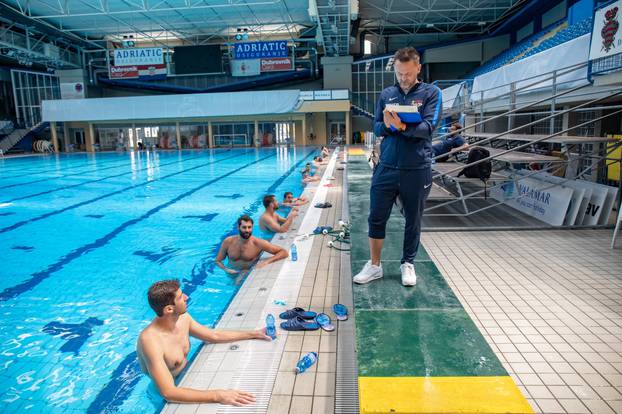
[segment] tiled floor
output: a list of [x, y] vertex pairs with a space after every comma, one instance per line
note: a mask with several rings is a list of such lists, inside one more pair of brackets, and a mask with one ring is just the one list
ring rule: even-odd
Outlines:
[[489, 232], [429, 232], [422, 235], [423, 245], [491, 346], [537, 412], [548, 413], [622, 413], [622, 254], [620, 249], [610, 250], [611, 230], [548, 231]]
[[[297, 414], [308, 413], [329, 414], [334, 412], [337, 357], [337, 332], [340, 323], [354, 323], [351, 321], [337, 322], [332, 311], [332, 305], [338, 303], [341, 260], [341, 252], [327, 247], [328, 236], [315, 236], [312, 253], [307, 265], [296, 305], [313, 311], [326, 313], [332, 317], [337, 330], [333, 332], [315, 331], [289, 333], [273, 390], [268, 413], [281, 414], [286, 413]], [[327, 199], [333, 206], [322, 213], [319, 226], [336, 226], [341, 217], [342, 196], [341, 192], [342, 171], [335, 171], [334, 187], [329, 188]], [[303, 356], [312, 350], [318, 353], [318, 363], [301, 375], [294, 375], [295, 364]]]

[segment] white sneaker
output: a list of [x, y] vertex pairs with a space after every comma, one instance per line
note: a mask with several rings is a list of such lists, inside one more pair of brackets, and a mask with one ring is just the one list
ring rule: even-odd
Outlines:
[[358, 274], [354, 276], [353, 281], [358, 284], [364, 284], [368, 283], [372, 281], [383, 277], [383, 271], [381, 265], [377, 266], [372, 264], [370, 260], [365, 264], [363, 268]]
[[405, 286], [413, 286], [416, 284], [417, 278], [414, 267], [413, 263], [404, 262], [400, 267], [402, 279], [402, 284]]

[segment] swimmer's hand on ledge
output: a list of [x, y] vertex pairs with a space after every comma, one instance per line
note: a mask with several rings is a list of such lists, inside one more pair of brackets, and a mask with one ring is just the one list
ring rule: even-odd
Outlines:
[[266, 334], [266, 327], [253, 331], [255, 335], [254, 339], [266, 340], [267, 341], [272, 341], [272, 338]]
[[268, 265], [269, 263], [268, 264], [267, 260], [260, 260], [262, 261], [258, 261], [254, 267], [258, 269], [260, 269]]
[[223, 404], [237, 406], [242, 406], [253, 403], [256, 401], [254, 396], [251, 394], [246, 392], [235, 390], [212, 390], [215, 394], [215, 398], [216, 402]]

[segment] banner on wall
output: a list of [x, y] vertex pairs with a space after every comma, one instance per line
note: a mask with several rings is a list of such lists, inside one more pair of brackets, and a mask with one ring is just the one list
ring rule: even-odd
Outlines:
[[289, 57], [283, 58], [273, 58], [261, 59], [261, 72], [289, 71], [293, 69], [293, 59]]
[[289, 51], [287, 45], [287, 41], [267, 41], [265, 42], [246, 42], [236, 43], [234, 46], [234, 55], [235, 59], [250, 59], [273, 58], [281, 58], [289, 56]]
[[114, 66], [152, 65], [164, 64], [164, 56], [162, 48], [125, 48], [123, 49], [115, 49], [113, 52], [113, 58]]
[[109, 79], [134, 79], [141, 78], [146, 80], [150, 80], [166, 78], [167, 72], [166, 64], [159, 64], [155, 65], [143, 65], [121, 66], [111, 65], [109, 68]]
[[231, 68], [231, 72], [232, 76], [252, 76], [259, 75], [261, 68], [259, 59], [243, 59], [239, 60], [233, 60], [230, 62]]
[[61, 99], [81, 99], [85, 98], [85, 92], [84, 83], [80, 82], [71, 82], [69, 83], [60, 83], [60, 87]]
[[596, 11], [594, 15], [594, 20], [591, 41], [589, 59], [592, 60], [615, 55], [622, 52], [622, 30], [620, 26], [622, 10], [622, 0], [620, 0], [604, 7]]

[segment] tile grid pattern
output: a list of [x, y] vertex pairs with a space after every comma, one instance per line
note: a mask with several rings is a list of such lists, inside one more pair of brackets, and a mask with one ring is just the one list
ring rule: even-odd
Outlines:
[[[296, 304], [298, 306], [318, 312], [323, 312], [331, 316], [336, 327], [336, 331], [332, 332], [319, 331], [289, 332], [273, 389], [268, 413], [279, 414], [287, 413], [296, 414], [329, 414], [334, 412], [336, 381], [337, 353], [337, 332], [340, 328], [340, 324], [350, 324], [354, 321], [337, 322], [331, 309], [334, 303], [338, 303], [341, 260], [340, 252], [327, 246], [328, 238], [324, 236], [315, 236], [312, 252], [306, 267]], [[327, 199], [334, 207], [322, 211], [319, 226], [336, 226], [341, 217], [342, 207], [342, 189], [343, 171], [335, 170], [333, 176], [337, 179], [333, 181], [334, 187], [328, 189]], [[318, 353], [318, 362], [302, 375], [295, 375], [294, 370], [297, 361], [307, 353], [313, 351]]]
[[536, 411], [544, 413], [622, 413], [622, 256], [618, 250], [609, 250], [610, 230], [555, 231], [548, 230], [509, 232], [431, 232], [422, 234], [422, 243], [490, 345]]

